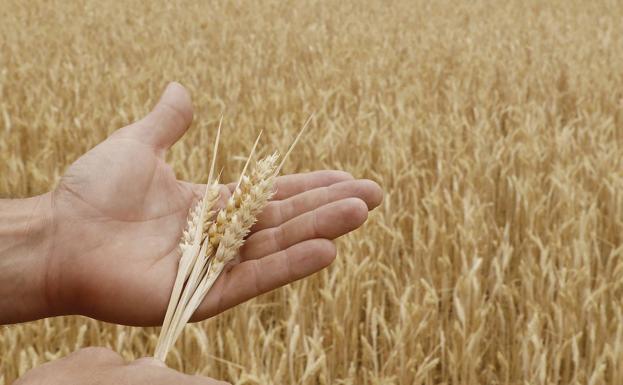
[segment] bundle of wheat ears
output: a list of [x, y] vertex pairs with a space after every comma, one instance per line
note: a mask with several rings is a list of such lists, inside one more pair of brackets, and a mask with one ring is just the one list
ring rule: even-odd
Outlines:
[[311, 120], [310, 116], [279, 164], [279, 156], [276, 152], [257, 161], [247, 177], [246, 173], [261, 136], [260, 132], [245, 163], [235, 189], [222, 209], [217, 209], [220, 193], [218, 177], [214, 178], [214, 173], [222, 123], [222, 117], [219, 125], [214, 146], [206, 190], [203, 198], [190, 210], [187, 226], [180, 242], [181, 255], [176, 276], [169, 303], [155, 352], [154, 357], [164, 362], [168, 352], [227, 264], [235, 258], [247, 235], [258, 216], [275, 192], [274, 181], [284, 163]]

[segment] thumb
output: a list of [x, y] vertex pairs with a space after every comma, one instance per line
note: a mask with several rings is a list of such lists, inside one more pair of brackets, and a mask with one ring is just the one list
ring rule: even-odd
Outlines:
[[132, 362], [130, 365], [148, 366], [167, 367], [165, 363], [153, 357], [143, 357]]
[[142, 140], [160, 149], [166, 149], [173, 145], [187, 130], [192, 121], [193, 113], [191, 98], [187, 90], [180, 84], [176, 82], [169, 83], [157, 104], [149, 114], [139, 122], [140, 131], [139, 134]]

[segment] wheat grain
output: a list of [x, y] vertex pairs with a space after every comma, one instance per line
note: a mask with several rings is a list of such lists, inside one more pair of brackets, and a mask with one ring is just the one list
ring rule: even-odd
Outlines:
[[[238, 183], [223, 209], [218, 212], [215, 219], [205, 231], [205, 236], [193, 269], [186, 283], [180, 300], [172, 317], [172, 321], [166, 324], [157, 348], [155, 357], [164, 361], [171, 346], [178, 338], [185, 325], [190, 319], [222, 272], [227, 264], [234, 260], [246, 237], [261, 211], [266, 205], [274, 193], [274, 183], [278, 169], [284, 164], [277, 165], [279, 155], [275, 153], [258, 161], [248, 177], [245, 173], [260, 138], [260, 133], [245, 164]], [[306, 122], [286, 154], [288, 156], [311, 121], [311, 116]], [[196, 221], [196, 212], [192, 212], [194, 216], [189, 222]]]
[[[248, 184], [252, 181], [265, 188], [273, 188], [257, 178], [269, 177], [264, 169], [265, 162], [260, 162], [262, 174], [254, 173], [251, 179], [244, 176], [261, 137], [261, 131], [253, 146], [250, 154], [242, 170], [238, 185], [222, 210], [220, 210], [213, 221], [211, 219], [216, 213], [213, 209], [219, 196], [217, 183], [207, 189], [204, 199], [192, 210], [188, 224], [189, 229], [184, 232], [180, 246], [185, 251], [181, 258], [178, 273], [161, 333], [155, 352], [155, 357], [164, 361], [168, 351], [220, 273], [227, 262], [221, 256], [232, 257], [237, 251], [255, 219], [247, 216], [260, 211], [268, 200], [252, 203], [246, 197], [265, 198], [252, 194], [257, 191]], [[210, 180], [213, 174], [220, 130], [220, 124], [209, 178]], [[238, 216], [241, 211], [245, 220], [244, 224], [251, 223], [251, 225], [240, 227]], [[240, 229], [239, 233], [233, 234], [231, 229]], [[273, 174], [267, 182], [271, 183], [275, 179]], [[275, 170], [274, 163], [276, 159], [275, 154], [271, 171]], [[221, 244], [224, 239], [226, 244]]]
[[216, 251], [213, 258], [208, 267], [204, 278], [188, 303], [181, 318], [177, 323], [177, 329], [174, 333], [172, 341], [177, 339], [184, 326], [190, 319], [211, 287], [218, 278], [227, 264], [234, 260], [250, 229], [256, 221], [259, 214], [273, 195], [278, 156], [276, 153], [259, 161], [249, 177], [242, 177], [241, 182], [229, 201], [226, 209], [221, 211], [217, 217], [222, 217], [213, 224], [214, 228], [210, 234], [209, 239], [218, 239], [218, 243], [210, 244]]
[[178, 266], [176, 277], [165, 316], [161, 333], [155, 351], [155, 357], [163, 359], [166, 355], [167, 339], [171, 323], [174, 319], [177, 308], [183, 306], [187, 296], [186, 291], [193, 287], [197, 275], [201, 270], [200, 266], [205, 263], [202, 258], [208, 258], [202, 252], [201, 245], [207, 234], [206, 230], [211, 224], [211, 219], [215, 213], [215, 208], [220, 196], [218, 180], [212, 182], [220, 138], [223, 117], [221, 116], [215, 141], [206, 190], [203, 198], [196, 204], [192, 210], [187, 224], [187, 228], [183, 233], [180, 245], [182, 253]]

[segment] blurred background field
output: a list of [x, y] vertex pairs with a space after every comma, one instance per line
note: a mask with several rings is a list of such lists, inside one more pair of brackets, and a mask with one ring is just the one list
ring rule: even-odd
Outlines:
[[[23, 197], [48, 191], [71, 162], [116, 129], [145, 115], [169, 80], [178, 80], [191, 91], [196, 109], [193, 127], [169, 155], [179, 177], [198, 182], [207, 179], [208, 151], [221, 110], [225, 110], [225, 139], [219, 162], [226, 165], [225, 180], [235, 176], [258, 130], [265, 130], [265, 143], [284, 149], [309, 114], [315, 112], [312, 126], [287, 165], [287, 172], [336, 167], [379, 182], [386, 191], [385, 201], [362, 229], [338, 242], [338, 259], [326, 271], [187, 328], [167, 362], [171, 367], [243, 384], [623, 384], [623, 7], [619, 1], [380, 1], [181, 1], [174, 4], [162, 1], [2, 1], [0, 5], [0, 197]], [[109, 346], [129, 359], [152, 354], [159, 329], [121, 327], [78, 317], [65, 317], [0, 328], [0, 385], [8, 384], [32, 367], [87, 345]]]

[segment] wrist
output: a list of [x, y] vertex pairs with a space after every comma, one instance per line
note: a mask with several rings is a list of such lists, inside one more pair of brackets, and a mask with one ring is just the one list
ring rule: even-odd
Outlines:
[[53, 241], [53, 231], [51, 193], [34, 197], [22, 199], [0, 200], [0, 324], [20, 322], [42, 318], [52, 315], [47, 287], [47, 270], [48, 260]]

